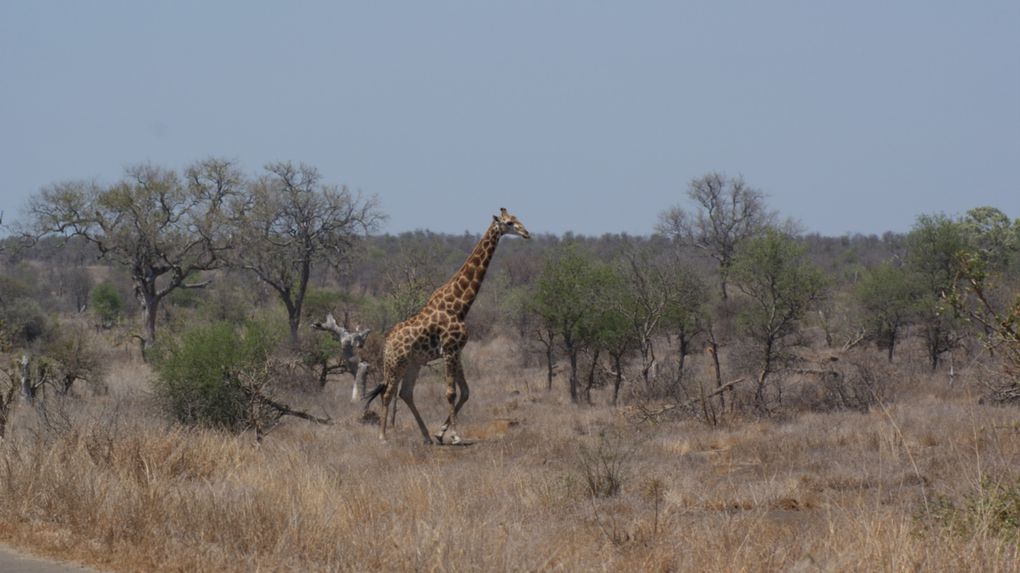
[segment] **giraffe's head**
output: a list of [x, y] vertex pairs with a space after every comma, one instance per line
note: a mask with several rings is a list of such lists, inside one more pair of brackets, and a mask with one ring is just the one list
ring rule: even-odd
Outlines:
[[530, 235], [524, 225], [513, 215], [508, 212], [505, 208], [501, 208], [498, 216], [494, 214], [493, 218], [500, 231], [501, 235], [509, 234], [519, 236], [525, 239], [529, 239]]

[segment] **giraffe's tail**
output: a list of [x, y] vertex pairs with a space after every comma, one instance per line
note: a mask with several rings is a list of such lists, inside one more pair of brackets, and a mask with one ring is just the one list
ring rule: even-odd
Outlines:
[[375, 388], [368, 392], [365, 396], [364, 401], [365, 399], [364, 408], [366, 409], [369, 407], [373, 400], [384, 392], [386, 388], [386, 384], [378, 384]]

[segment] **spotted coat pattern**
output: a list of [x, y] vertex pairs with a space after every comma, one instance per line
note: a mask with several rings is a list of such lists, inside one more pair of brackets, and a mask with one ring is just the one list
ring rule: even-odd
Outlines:
[[446, 396], [449, 406], [449, 415], [435, 436], [441, 444], [448, 430], [452, 430], [454, 444], [460, 441], [455, 429], [456, 416], [468, 398], [469, 391], [461, 363], [461, 352], [468, 339], [465, 319], [475, 299], [500, 239], [503, 235], [512, 234], [528, 239], [529, 233], [516, 217], [501, 209], [500, 216], [493, 216], [493, 221], [458, 272], [432, 294], [424, 307], [415, 315], [393, 327], [385, 340], [383, 365], [384, 385], [381, 438], [385, 439], [390, 404], [399, 387], [399, 395], [411, 412], [427, 444], [433, 442], [413, 400], [413, 389], [420, 367], [429, 362], [443, 359], [446, 371]]

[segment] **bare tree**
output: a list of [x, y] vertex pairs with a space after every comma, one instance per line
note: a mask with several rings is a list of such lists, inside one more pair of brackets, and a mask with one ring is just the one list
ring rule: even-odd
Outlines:
[[250, 271], [275, 291], [287, 310], [292, 340], [297, 340], [302, 308], [309, 284], [313, 265], [328, 264], [340, 269], [347, 260], [351, 249], [361, 236], [375, 229], [383, 218], [376, 197], [364, 198], [342, 186], [326, 185], [317, 169], [308, 165], [279, 162], [266, 165], [266, 174], [249, 185], [245, 201], [235, 205], [232, 228], [235, 249], [231, 252], [234, 264]]
[[718, 263], [721, 296], [724, 300], [728, 298], [727, 285], [729, 274], [738, 245], [743, 241], [759, 234], [765, 229], [775, 224], [777, 215], [766, 207], [764, 193], [747, 185], [742, 177], [730, 178], [722, 174], [714, 172], [691, 181], [687, 194], [696, 203], [696, 211], [692, 213], [679, 206], [675, 206], [661, 213], [657, 230], [682, 244], [698, 248]]
[[647, 389], [656, 380], [658, 373], [658, 361], [655, 351], [655, 340], [679, 310], [691, 302], [683, 297], [689, 295], [684, 278], [680, 277], [687, 270], [671, 261], [656, 259], [653, 253], [646, 248], [624, 251], [619, 263], [620, 273], [628, 284], [624, 295], [615, 302], [629, 325], [641, 359], [641, 375]]
[[356, 402], [366, 395], [366, 376], [371, 365], [360, 358], [360, 349], [364, 347], [371, 330], [357, 328], [350, 330], [337, 323], [332, 314], [328, 314], [324, 322], [317, 322], [312, 324], [312, 328], [330, 333], [339, 345], [339, 363], [331, 364], [327, 355], [320, 362], [320, 387], [325, 387], [327, 375], [335, 371], [343, 371], [351, 374], [354, 378], [351, 401]]
[[203, 288], [208, 282], [188, 282], [200, 271], [215, 268], [221, 263], [220, 254], [225, 246], [217, 233], [220, 207], [229, 195], [237, 191], [240, 180], [231, 162], [211, 158], [187, 169], [188, 178], [184, 182], [175, 171], [147, 164], [129, 167], [123, 180], [109, 187], [86, 181], [63, 182], [48, 186], [30, 201], [29, 211], [34, 220], [36, 235], [52, 234], [82, 237], [96, 246], [101, 256], [129, 269], [137, 296], [145, 312], [145, 345], [151, 345], [156, 340], [156, 319], [160, 302], [177, 288]]

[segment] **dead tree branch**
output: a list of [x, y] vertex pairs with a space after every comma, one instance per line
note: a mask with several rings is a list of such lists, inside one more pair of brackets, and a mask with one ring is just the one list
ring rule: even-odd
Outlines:
[[638, 411], [637, 422], [655, 422], [662, 416], [671, 411], [688, 407], [721, 394], [738, 383], [742, 382], [747, 378], [743, 377], [723, 384], [709, 393], [685, 400], [669, 404], [664, 405], [656, 409], [650, 409], [642, 405], [637, 406]]

